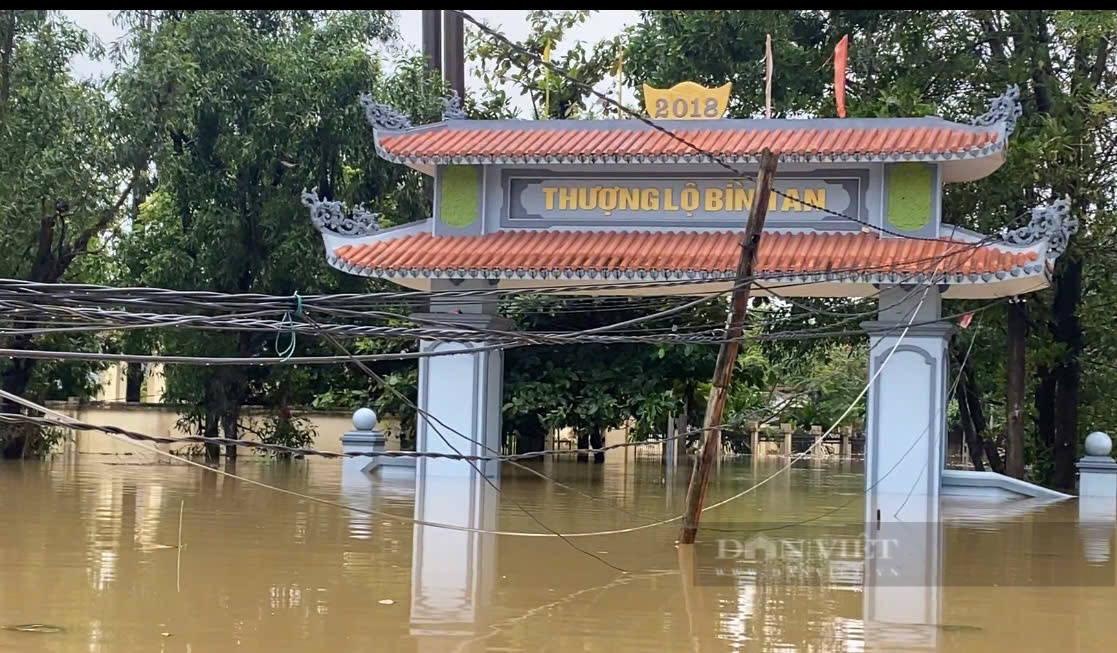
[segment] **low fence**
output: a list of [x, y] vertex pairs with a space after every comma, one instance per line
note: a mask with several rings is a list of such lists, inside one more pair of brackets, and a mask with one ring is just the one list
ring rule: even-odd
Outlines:
[[[110, 425], [151, 435], [178, 437], [190, 435], [177, 427], [183, 412], [180, 406], [158, 403], [52, 401], [45, 405], [77, 420], [93, 424]], [[793, 454], [805, 451], [823, 431], [821, 426], [796, 430], [790, 424], [766, 425], [749, 422], [742, 433], [736, 433], [723, 439], [725, 453], [754, 453], [758, 455], [786, 455], [788, 443]], [[296, 410], [296, 414], [307, 419], [318, 434], [310, 446], [324, 451], [341, 452], [340, 436], [352, 428], [352, 412], [348, 410]], [[66, 430], [66, 441], [59, 446], [62, 451], [79, 453], [123, 455], [140, 451], [136, 446], [99, 432]], [[812, 454], [822, 456], [860, 456], [863, 451], [864, 435], [848, 427], [843, 427], [832, 432]], [[619, 448], [606, 452], [607, 459], [662, 457], [664, 446], [658, 443]], [[386, 434], [388, 450], [400, 450], [400, 429], [398, 419], [381, 418], [377, 427]], [[568, 429], [551, 433], [546, 448], [560, 451], [577, 448], [576, 436]], [[246, 405], [242, 410], [242, 418], [252, 430], [275, 413], [273, 409]], [[626, 428], [608, 430], [605, 435], [605, 446], [628, 442], [630, 430]], [[164, 451], [172, 450], [171, 445], [157, 445]], [[255, 436], [245, 432], [244, 439], [253, 440]], [[843, 450], [843, 441], [847, 442], [848, 451]]]
[[[117, 426], [129, 430], [150, 435], [177, 437], [191, 435], [178, 428], [177, 424], [183, 414], [179, 406], [154, 403], [54, 401], [46, 402], [47, 406], [74, 419], [93, 424]], [[352, 428], [352, 412], [348, 410], [300, 410], [295, 413], [307, 419], [317, 432], [317, 436], [310, 446], [324, 451], [341, 452], [340, 436]], [[66, 440], [60, 447], [62, 451], [95, 454], [126, 454], [140, 451], [137, 447], [101, 432], [66, 430]], [[242, 418], [252, 429], [274, 414], [274, 409], [246, 406], [242, 410]], [[378, 425], [387, 437], [387, 449], [399, 450], [399, 428], [397, 420], [385, 419]], [[158, 445], [163, 451], [171, 451], [171, 445]], [[244, 439], [253, 440], [252, 434], [244, 433]]]

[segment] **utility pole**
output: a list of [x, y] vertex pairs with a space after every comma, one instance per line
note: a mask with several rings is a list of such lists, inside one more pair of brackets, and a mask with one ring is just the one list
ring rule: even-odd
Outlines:
[[683, 524], [679, 538], [679, 544], [694, 544], [711, 469], [716, 465], [720, 444], [720, 427], [733, 366], [737, 356], [751, 287], [751, 277], [766, 217], [771, 189], [771, 180], [776, 168], [777, 157], [766, 148], [761, 156], [754, 195], [745, 231], [739, 242], [741, 251], [731, 301], [725, 341], [720, 345], [705, 413], [701, 450], [696, 459], [688, 489]]
[[422, 10], [422, 51], [430, 70], [437, 71], [441, 78], [443, 68], [442, 61], [442, 36], [441, 32], [442, 16], [442, 10]]
[[460, 13], [453, 11], [443, 11], [443, 50], [445, 63], [443, 69], [445, 79], [450, 88], [456, 91], [464, 106], [465, 94], [464, 49], [464, 20]]

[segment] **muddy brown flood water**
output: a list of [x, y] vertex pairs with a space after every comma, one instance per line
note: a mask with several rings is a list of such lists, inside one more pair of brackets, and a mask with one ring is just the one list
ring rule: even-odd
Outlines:
[[[625, 534], [571, 540], [629, 573], [613, 570], [557, 539], [480, 535], [434, 529], [311, 502], [181, 464], [151, 463], [138, 456], [84, 456], [0, 465], [0, 626], [36, 624], [62, 627], [62, 632], [0, 629], [0, 651], [122, 653], [425, 651], [846, 651], [877, 650], [1026, 651], [1113, 650], [1117, 640], [1117, 583], [1113, 563], [1113, 524], [1084, 528], [1075, 501], [1045, 505], [1022, 502], [1009, 508], [944, 500], [943, 523], [921, 528], [935, 542], [918, 561], [925, 585], [894, 587], [873, 577], [857, 554], [842, 563], [843, 573], [790, 573], [802, 560], [747, 560], [736, 547], [746, 529], [813, 518], [810, 524], [769, 531], [772, 542], [793, 533], [804, 557], [818, 537], [847, 538], [863, 515], [863, 477], [856, 462], [804, 462], [744, 498], [706, 514], [703, 522], [723, 531], [702, 531], [704, 545], [690, 558], [676, 554], [674, 524]], [[658, 462], [619, 458], [602, 465], [553, 462], [537, 467], [578, 490], [604, 500], [594, 501], [507, 466], [503, 471], [500, 496], [484, 495], [490, 521], [501, 530], [540, 531], [513, 501], [559, 532], [607, 530], [654, 521], [681, 513], [687, 473], [666, 476]], [[339, 462], [316, 460], [277, 464], [247, 457], [235, 469], [242, 476], [350, 506], [413, 517], [416, 485], [406, 475], [362, 484], [343, 479]], [[722, 462], [708, 494], [713, 499], [731, 495], [778, 469], [782, 461]], [[873, 617], [898, 611], [915, 617], [888, 624]], [[714, 559], [717, 538], [732, 558]], [[177, 548], [181, 505], [183, 548]], [[454, 492], [442, 485], [426, 492]]]

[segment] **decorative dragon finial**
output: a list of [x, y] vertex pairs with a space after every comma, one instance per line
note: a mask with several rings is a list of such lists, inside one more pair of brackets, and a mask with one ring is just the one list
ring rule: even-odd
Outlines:
[[1022, 114], [1023, 109], [1019, 101], [1020, 93], [1019, 85], [1008, 86], [1004, 94], [993, 99], [989, 103], [988, 111], [973, 120], [973, 124], [981, 126], [989, 126], [1002, 121], [1006, 123], [1006, 137], [1015, 130], [1017, 120]]
[[374, 129], [389, 130], [400, 130], [412, 127], [409, 118], [388, 105], [375, 102], [368, 93], [361, 95], [359, 100], [366, 113], [366, 118]]
[[321, 232], [328, 232], [345, 236], [366, 236], [379, 231], [381, 227], [379, 223], [380, 214], [369, 212], [364, 209], [362, 205], [355, 206], [351, 212], [347, 212], [342, 202], [322, 200], [319, 196], [316, 188], [311, 191], [304, 190], [301, 196], [301, 203], [309, 208], [311, 223]]
[[1078, 218], [1070, 216], [1070, 200], [1068, 196], [1051, 203], [1034, 207], [1031, 211], [1031, 219], [1027, 225], [1013, 229], [1004, 228], [1001, 233], [1002, 239], [1006, 242], [1019, 245], [1030, 245], [1042, 240], [1048, 240], [1047, 259], [1053, 260], [1063, 253], [1067, 248], [1070, 236], [1078, 232], [1080, 224]]
[[455, 89], [449, 89], [447, 96], [440, 99], [442, 107], [442, 120], [466, 120], [466, 115], [465, 111], [462, 105], [462, 100]]

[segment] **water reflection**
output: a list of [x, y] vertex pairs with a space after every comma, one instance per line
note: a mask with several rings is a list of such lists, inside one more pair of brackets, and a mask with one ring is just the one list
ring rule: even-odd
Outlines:
[[865, 529], [866, 544], [863, 562], [864, 572], [863, 615], [865, 640], [873, 647], [882, 650], [901, 648], [912, 649], [932, 649], [936, 647], [942, 616], [942, 601], [943, 525], [939, 498], [919, 495], [909, 497], [873, 491], [868, 498]]
[[[622, 575], [555, 540], [500, 537], [424, 527], [305, 501], [193, 468], [108, 458], [116, 465], [89, 459], [0, 466], [0, 496], [15, 497], [0, 514], [0, 624], [43, 623], [65, 626], [65, 633], [32, 635], [0, 630], [0, 652], [259, 651], [353, 650], [432, 651], [713, 651], [1002, 650], [1102, 650], [1117, 638], [1114, 505], [985, 502], [952, 497], [935, 504], [862, 496], [863, 477], [849, 462], [798, 467], [753, 494], [708, 514], [703, 523], [730, 531], [702, 531], [705, 544], [768, 524], [815, 520], [768, 534], [773, 539], [896, 538], [906, 545], [894, 557], [834, 556], [836, 564], [791, 577], [785, 568], [734, 562], [738, 574], [713, 581], [701, 576], [710, 563], [699, 546], [687, 558], [674, 548], [675, 525], [624, 535], [576, 540], [578, 545], [630, 571]], [[618, 528], [678, 513], [687, 480], [684, 466], [672, 472], [656, 462], [619, 459], [598, 465], [550, 461], [539, 469], [597, 501], [514, 469], [503, 469], [499, 495], [481, 479], [346, 476], [332, 460], [277, 465], [244, 458], [236, 471], [253, 479], [357, 508], [487, 529], [540, 530], [515, 504], [520, 504], [557, 530], [576, 531]], [[724, 462], [709, 491], [711, 501], [728, 496], [772, 473], [782, 462]], [[184, 505], [181, 579], [176, 577], [179, 506]], [[1035, 612], [1051, 618], [1020, 619]]]
[[[479, 618], [489, 604], [497, 562], [497, 535], [460, 531], [428, 526], [414, 526], [413, 534], [411, 586], [410, 633], [420, 639], [419, 651], [449, 651], [453, 644], [472, 638], [480, 627]], [[439, 476], [419, 471], [416, 478], [415, 519], [477, 529], [496, 530], [499, 504], [498, 479], [486, 479], [476, 472], [458, 476]]]

